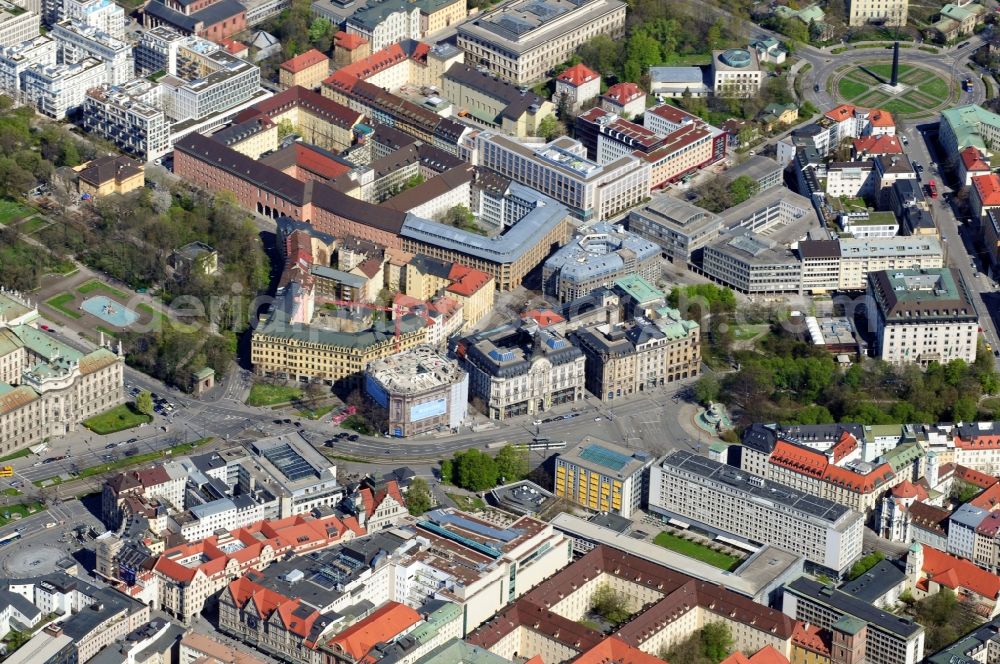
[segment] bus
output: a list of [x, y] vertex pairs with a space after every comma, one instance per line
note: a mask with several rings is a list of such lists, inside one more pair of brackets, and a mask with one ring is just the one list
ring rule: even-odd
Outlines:
[[539, 450], [562, 449], [566, 448], [566, 442], [562, 440], [557, 441], [546, 438], [535, 438], [530, 442], [521, 444], [531, 451]]
[[14, 468], [10, 465], [6, 465], [0, 468], [0, 477], [12, 477], [14, 473]]
[[0, 546], [19, 540], [21, 536], [20, 532], [16, 531], [0, 536]]

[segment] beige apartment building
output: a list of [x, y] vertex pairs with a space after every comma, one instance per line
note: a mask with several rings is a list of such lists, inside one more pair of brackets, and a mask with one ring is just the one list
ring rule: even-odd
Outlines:
[[908, 16], [908, 0], [850, 0], [849, 26], [860, 26], [870, 23], [878, 23], [888, 26], [905, 26]]
[[282, 63], [279, 69], [279, 81], [282, 88], [289, 88], [295, 86], [301, 86], [308, 89], [316, 89], [328, 75], [330, 59], [320, 51], [315, 48], [296, 56]]
[[624, 34], [626, 4], [618, 0], [551, 0], [544, 5], [547, 11], [535, 11], [535, 0], [515, 0], [458, 27], [456, 44], [467, 53], [466, 62], [472, 66], [482, 65], [499, 77], [519, 85], [526, 85], [545, 78], [553, 67], [567, 60], [580, 45], [597, 35], [604, 34], [616, 39]]
[[587, 357], [587, 390], [604, 401], [609, 401], [698, 375], [700, 363], [700, 326], [695, 322], [682, 319], [677, 309], [660, 309], [661, 318], [653, 321], [638, 320], [626, 325], [599, 325], [574, 331], [574, 341]]
[[[37, 311], [19, 294], [0, 291], [0, 454], [8, 454], [47, 439], [59, 437], [76, 430], [83, 420], [123, 403], [123, 355], [103, 348], [84, 354], [55, 340], [51, 335], [34, 327]], [[27, 321], [8, 325], [7, 320]]]

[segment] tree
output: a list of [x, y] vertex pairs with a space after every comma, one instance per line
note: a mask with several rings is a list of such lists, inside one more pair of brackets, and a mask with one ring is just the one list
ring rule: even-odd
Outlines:
[[599, 34], [580, 46], [577, 52], [582, 61], [605, 78], [612, 76], [619, 72], [621, 66], [623, 53], [620, 44], [607, 35]]
[[699, 403], [706, 407], [711, 403], [718, 399], [721, 387], [719, 382], [714, 373], [703, 373], [694, 386], [694, 393], [696, 398]]
[[721, 621], [706, 624], [702, 629], [700, 634], [703, 648], [703, 652], [712, 662], [719, 663], [730, 655], [734, 647], [735, 643], [730, 630], [727, 624]]
[[412, 480], [406, 494], [405, 502], [410, 514], [414, 516], [419, 516], [429, 510], [434, 504], [428, 483], [423, 478], [417, 477]]
[[719, 21], [716, 21], [710, 26], [706, 35], [706, 42], [708, 50], [718, 50], [722, 45], [722, 27]]
[[522, 446], [507, 445], [498, 452], [495, 458], [498, 473], [504, 482], [512, 482], [521, 480], [529, 473], [529, 453], [527, 448]]
[[151, 416], [153, 413], [153, 405], [151, 393], [147, 390], [143, 390], [137, 395], [135, 403], [136, 409], [140, 413]]
[[473, 491], [482, 491], [496, 486], [498, 478], [498, 472], [497, 465], [493, 458], [477, 449], [473, 448], [454, 455], [454, 473], [455, 484], [463, 488]]
[[442, 482], [453, 484], [455, 484], [455, 466], [452, 460], [446, 459], [441, 461], [440, 473]]
[[642, 30], [635, 30], [626, 43], [626, 59], [623, 71], [623, 75], [626, 80], [638, 83], [647, 72], [650, 66], [660, 64], [662, 60], [659, 42]]
[[628, 620], [631, 616], [628, 606], [627, 598], [608, 584], [602, 584], [595, 591], [591, 599], [591, 606], [593, 611], [609, 622], [617, 626]]
[[288, 136], [296, 132], [296, 128], [290, 119], [285, 118], [279, 121], [278, 126], [278, 136], [279, 140], [283, 139]]
[[565, 134], [565, 126], [553, 115], [548, 115], [539, 122], [537, 127], [536, 136], [549, 140]]
[[874, 551], [855, 562], [850, 569], [848, 575], [851, 580], [858, 578], [864, 574], [884, 559], [884, 555], [880, 552]]
[[728, 187], [733, 206], [744, 202], [754, 196], [759, 191], [759, 184], [747, 175], [741, 175], [729, 183]]
[[565, 122], [570, 115], [570, 106], [567, 92], [564, 92], [559, 95], [557, 106], [557, 116]]

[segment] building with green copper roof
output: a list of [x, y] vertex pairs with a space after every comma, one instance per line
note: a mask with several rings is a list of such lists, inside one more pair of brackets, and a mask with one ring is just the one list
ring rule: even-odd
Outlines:
[[939, 132], [939, 139], [943, 148], [943, 153], [950, 159], [955, 159], [961, 150], [970, 146], [976, 147], [988, 154], [992, 154], [991, 146], [1000, 146], [1000, 115], [991, 112], [978, 105], [967, 105], [942, 111]]

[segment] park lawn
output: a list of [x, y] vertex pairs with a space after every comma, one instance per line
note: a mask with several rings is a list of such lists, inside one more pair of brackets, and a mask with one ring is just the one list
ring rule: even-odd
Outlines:
[[0, 225], [9, 225], [11, 222], [21, 218], [33, 212], [32, 209], [16, 201], [8, 199], [0, 199]]
[[860, 95], [864, 94], [870, 90], [870, 86], [864, 84], [847, 78], [845, 78], [840, 80], [838, 87], [840, 95], [845, 99], [852, 100]]
[[734, 338], [739, 341], [744, 341], [752, 339], [769, 330], [770, 326], [766, 324], [760, 324], [758, 325], [741, 325], [735, 326], [734, 333]]
[[77, 311], [66, 306], [75, 301], [75, 297], [72, 293], [64, 292], [51, 298], [44, 303], [67, 316], [74, 319], [78, 319], [83, 316]]
[[662, 547], [701, 561], [724, 570], [731, 570], [741, 562], [740, 558], [727, 554], [718, 552], [702, 544], [685, 540], [666, 531], [662, 531], [653, 539], [654, 543]]
[[279, 385], [272, 385], [264, 383], [255, 383], [252, 387], [246, 403], [251, 406], [269, 406], [284, 403], [302, 398], [302, 390], [298, 387]]
[[29, 448], [24, 448], [8, 455], [0, 457], [0, 462], [5, 462], [13, 460], [27, 456], [31, 453]]
[[16, 520], [13, 516], [18, 515], [23, 518], [44, 510], [44, 506], [40, 503], [36, 502], [25, 504], [19, 504], [3, 506], [0, 510], [0, 527], [8, 524]]
[[83, 284], [77, 288], [77, 291], [82, 294], [89, 294], [95, 291], [100, 291], [117, 297], [121, 299], [128, 299], [129, 295], [122, 291], [95, 279], [93, 279]]
[[134, 404], [126, 402], [106, 412], [83, 421], [84, 426], [100, 436], [136, 427], [144, 423], [152, 422], [152, 417], [134, 410]]
[[937, 76], [929, 81], [918, 86], [918, 89], [922, 92], [935, 98], [940, 100], [945, 98], [949, 95], [948, 84]]
[[18, 230], [25, 234], [32, 234], [41, 228], [45, 226], [48, 222], [40, 217], [34, 217], [18, 224]]
[[12, 487], [8, 487], [2, 491], [2, 495], [10, 497], [14, 497], [22, 495], [21, 491], [17, 489]]
[[312, 420], [318, 420], [330, 412], [334, 407], [332, 404], [327, 406], [322, 406], [315, 408], [303, 408], [298, 410], [297, 412], [299, 416]]
[[[892, 67], [891, 63], [862, 63], [869, 70], [887, 79], [891, 77]], [[910, 65], [900, 64], [899, 69], [899, 75], [902, 76], [913, 69]]]
[[911, 114], [918, 113], [923, 110], [901, 99], [894, 99], [887, 102], [882, 107], [891, 114]]
[[109, 336], [117, 339], [119, 333], [101, 325], [97, 325], [95, 329], [99, 333], [103, 332], [105, 336]]
[[466, 496], [462, 494], [452, 493], [446, 493], [446, 496], [452, 500], [460, 510], [467, 511], [478, 511], [486, 508], [485, 502], [480, 498], [476, 496]]

